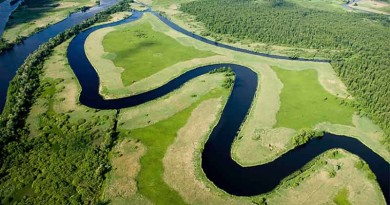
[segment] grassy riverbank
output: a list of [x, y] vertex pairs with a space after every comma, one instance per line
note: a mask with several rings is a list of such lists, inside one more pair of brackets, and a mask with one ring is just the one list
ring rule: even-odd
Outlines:
[[[165, 183], [163, 178], [164, 174], [163, 159], [169, 145], [175, 140], [177, 131], [183, 126], [190, 115], [193, 109], [197, 107], [201, 102], [205, 100], [222, 96], [226, 100], [230, 90], [220, 87], [216, 88], [200, 98], [189, 107], [179, 112], [166, 120], [162, 120], [156, 123], [144, 128], [135, 129], [129, 132], [123, 129], [121, 136], [137, 140], [146, 147], [146, 152], [144, 156], [142, 156], [140, 161], [141, 167], [139, 174], [136, 178], [137, 182], [137, 186], [139, 193], [146, 197], [154, 203], [159, 204], [177, 204], [179, 203], [184, 204], [182, 198], [170, 187]], [[130, 119], [129, 122], [133, 122]], [[109, 188], [110, 184], [107, 185]]]
[[21, 5], [11, 16], [4, 31], [3, 38], [10, 42], [14, 42], [19, 36], [29, 36], [34, 33], [47, 26], [58, 22], [64, 19], [71, 13], [81, 8], [91, 7], [97, 4], [95, 0], [83, 0], [79, 1], [69, 0], [39, 0], [37, 1], [27, 0], [25, 4]]

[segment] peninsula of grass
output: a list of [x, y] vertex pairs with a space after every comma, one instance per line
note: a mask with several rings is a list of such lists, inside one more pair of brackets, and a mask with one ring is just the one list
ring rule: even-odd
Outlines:
[[147, 149], [146, 153], [141, 159], [141, 169], [136, 179], [139, 193], [148, 198], [152, 202], [156, 204], [185, 204], [185, 203], [179, 194], [165, 183], [164, 178], [164, 170], [163, 159], [169, 145], [173, 143], [176, 137], [178, 130], [184, 126], [193, 111], [199, 104], [205, 100], [222, 96], [226, 100], [230, 90], [221, 87], [211, 91], [194, 104], [170, 118], [159, 122], [153, 125], [143, 128], [132, 130], [130, 133], [130, 137], [140, 141]]
[[328, 122], [336, 124], [348, 125], [352, 125], [352, 118], [354, 110], [349, 104], [349, 100], [339, 98], [327, 92], [320, 84], [318, 80], [317, 71], [315, 70], [291, 71], [282, 69], [277, 67], [272, 67], [283, 84], [283, 87], [280, 96], [281, 105], [277, 115], [277, 122], [275, 127], [284, 127], [296, 129], [307, 128], [313, 127], [320, 122]]
[[108, 33], [103, 40], [103, 44], [105, 51], [110, 53], [103, 57], [113, 60], [115, 66], [123, 68], [124, 70], [121, 77], [124, 85], [126, 86], [145, 78], [169, 66], [171, 66], [179, 62], [185, 61], [197, 58], [209, 57], [216, 54], [211, 52], [198, 50], [193, 47], [184, 46], [174, 39], [160, 32], [154, 30], [149, 22], [143, 22], [134, 26], [133, 25], [122, 27], [115, 31]]

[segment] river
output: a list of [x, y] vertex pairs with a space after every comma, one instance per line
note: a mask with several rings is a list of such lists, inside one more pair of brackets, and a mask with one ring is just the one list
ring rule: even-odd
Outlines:
[[[213, 69], [221, 67], [231, 67], [236, 76], [235, 82], [230, 96], [217, 125], [213, 130], [205, 145], [202, 155], [202, 167], [206, 175], [215, 185], [231, 194], [241, 196], [252, 196], [271, 191], [286, 177], [303, 166], [317, 156], [327, 150], [334, 148], [341, 148], [357, 155], [367, 162], [374, 173], [383, 192], [387, 203], [389, 203], [389, 193], [390, 165], [384, 159], [356, 139], [344, 136], [339, 136], [327, 133], [322, 138], [313, 140], [288, 152], [272, 162], [262, 165], [250, 167], [242, 167], [231, 158], [230, 151], [233, 141], [251, 106], [256, 90], [258, 82], [258, 75], [247, 67], [233, 64], [216, 64], [200, 67], [187, 72], [156, 89], [133, 96], [118, 99], [106, 100], [99, 94], [99, 80], [98, 75], [86, 56], [84, 48], [85, 41], [89, 34], [101, 28], [118, 25], [134, 21], [142, 17], [143, 12], [134, 11], [131, 17], [117, 22], [96, 26], [86, 30], [77, 35], [70, 43], [67, 54], [69, 62], [82, 88], [79, 100], [83, 104], [90, 107], [100, 109], [119, 109], [139, 105], [163, 96], [183, 85], [187, 81], [207, 73]], [[117, 1], [110, 0], [83, 13], [81, 12], [73, 14], [68, 18], [26, 39], [23, 44], [16, 46], [10, 51], [0, 55], [0, 107], [3, 109], [9, 82], [26, 57], [42, 44], [59, 33], [77, 24], [113, 4]], [[184, 34], [206, 43], [240, 52], [280, 59], [290, 59], [288, 57], [259, 53], [214, 42], [196, 35], [183, 29], [156, 13], [152, 13], [172, 28]], [[307, 61], [328, 62], [325, 60], [315, 60], [298, 58], [299, 61]]]
[[[160, 87], [150, 91], [133, 96], [117, 99], [105, 100], [99, 93], [99, 76], [87, 57], [84, 48], [86, 38], [93, 32], [99, 29], [122, 24], [134, 21], [142, 17], [142, 12], [134, 12], [132, 17], [118, 22], [96, 26], [81, 33], [72, 40], [68, 48], [67, 55], [70, 64], [82, 88], [79, 100], [83, 104], [89, 107], [100, 109], [118, 109], [136, 106], [163, 96], [173, 91], [181, 86], [186, 82], [201, 75], [206, 74], [213, 69], [223, 67], [231, 67], [236, 76], [232, 92], [217, 124], [206, 143], [202, 155], [202, 168], [208, 178], [218, 187], [231, 194], [241, 196], [253, 196], [271, 191], [285, 178], [305, 165], [323, 152], [335, 148], [341, 148], [359, 156], [368, 164], [374, 173], [388, 203], [390, 192], [389, 188], [390, 170], [390, 164], [358, 140], [347, 136], [340, 136], [329, 133], [325, 133], [323, 137], [315, 139], [288, 152], [270, 163], [251, 167], [242, 167], [231, 158], [231, 145], [251, 106], [258, 84], [258, 76], [254, 71], [244, 66], [233, 64], [215, 64], [199, 67], [183, 74]], [[197, 39], [207, 43], [214, 44], [206, 39]], [[177, 28], [175, 24], [167, 24], [172, 27]], [[184, 33], [192, 37], [192, 33]], [[179, 31], [182, 29], [174, 29]]]

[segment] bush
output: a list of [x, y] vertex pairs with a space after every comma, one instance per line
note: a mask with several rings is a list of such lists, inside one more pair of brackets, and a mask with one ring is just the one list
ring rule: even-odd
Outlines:
[[333, 169], [328, 172], [329, 173], [329, 177], [332, 178], [334, 178], [336, 175], [337, 174], [335, 170]]
[[322, 131], [318, 131], [307, 128], [304, 128], [300, 130], [293, 136], [293, 144], [296, 146], [302, 145], [309, 141], [311, 139], [322, 136], [323, 134], [323, 132]]

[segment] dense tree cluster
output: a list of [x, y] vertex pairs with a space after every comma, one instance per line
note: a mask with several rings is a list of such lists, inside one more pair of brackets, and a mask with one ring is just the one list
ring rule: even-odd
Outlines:
[[[108, 116], [96, 118], [87, 121], [81, 120], [74, 122], [70, 122], [70, 117], [66, 114], [57, 114], [48, 112], [40, 117], [40, 134], [29, 139], [25, 139], [22, 143], [13, 142], [8, 145], [6, 151], [8, 155], [5, 160], [0, 173], [5, 176], [2, 177], [0, 182], [0, 194], [1, 204], [12, 204], [15, 202], [22, 204], [92, 204], [97, 202], [101, 186], [104, 180], [104, 176], [110, 169], [110, 165], [107, 157], [115, 138], [115, 133], [113, 129], [114, 122], [110, 121]], [[102, 122], [109, 123], [111, 127], [104, 129], [98, 124]], [[53, 82], [50, 86], [56, 86]]]
[[13, 45], [8, 42], [3, 38], [1, 38], [0, 41], [0, 53], [1, 53], [12, 48]]
[[[181, 5], [181, 10], [195, 16], [197, 20], [203, 22], [210, 33], [215, 34], [224, 34], [241, 39], [250, 39], [254, 41], [272, 44], [336, 51], [331, 55], [332, 65], [359, 103], [362, 113], [368, 114], [371, 118], [383, 128], [386, 133], [390, 135], [390, 88], [389, 84], [390, 74], [390, 19], [383, 15], [343, 12], [344, 11], [326, 11], [303, 7], [289, 2], [278, 1], [264, 2], [248, 0], [199, 0]], [[386, 142], [390, 146], [390, 136]]]
[[359, 169], [360, 170], [364, 171], [364, 173], [366, 173], [368, 178], [374, 180], [376, 180], [376, 176], [375, 175], [371, 170], [369, 166], [365, 161], [361, 160], [360, 160], [355, 163], [355, 168]]
[[324, 135], [323, 134], [323, 132], [310, 129], [300, 129], [293, 137], [293, 144], [296, 146], [302, 145], [309, 141], [310, 139]]
[[[25, 128], [25, 120], [36, 95], [39, 95], [40, 79], [44, 60], [52, 53], [52, 49], [81, 31], [95, 23], [109, 20], [110, 14], [120, 11], [130, 10], [129, 0], [125, 0], [120, 3], [100, 13], [78, 25], [58, 35], [39, 47], [36, 51], [27, 58], [10, 84], [6, 106], [0, 119], [0, 203], [5, 204], [16, 201], [20, 201], [24, 204], [90, 204], [96, 202], [97, 195], [104, 179], [104, 173], [108, 170], [107, 153], [111, 147], [116, 124], [104, 131], [98, 131], [91, 128], [99, 121], [70, 123], [68, 115], [61, 115], [51, 112], [41, 117], [42, 126], [40, 136], [29, 137], [28, 129]], [[94, 145], [93, 141], [100, 138], [105, 139], [100, 143]]]
[[227, 88], [225, 89], [229, 89], [234, 85], [235, 79], [235, 74], [231, 68], [232, 67], [220, 67], [222, 68], [217, 68], [212, 70], [209, 72], [210, 74], [217, 73], [225, 73], [225, 77], [226, 77], [222, 85], [222, 87]]

